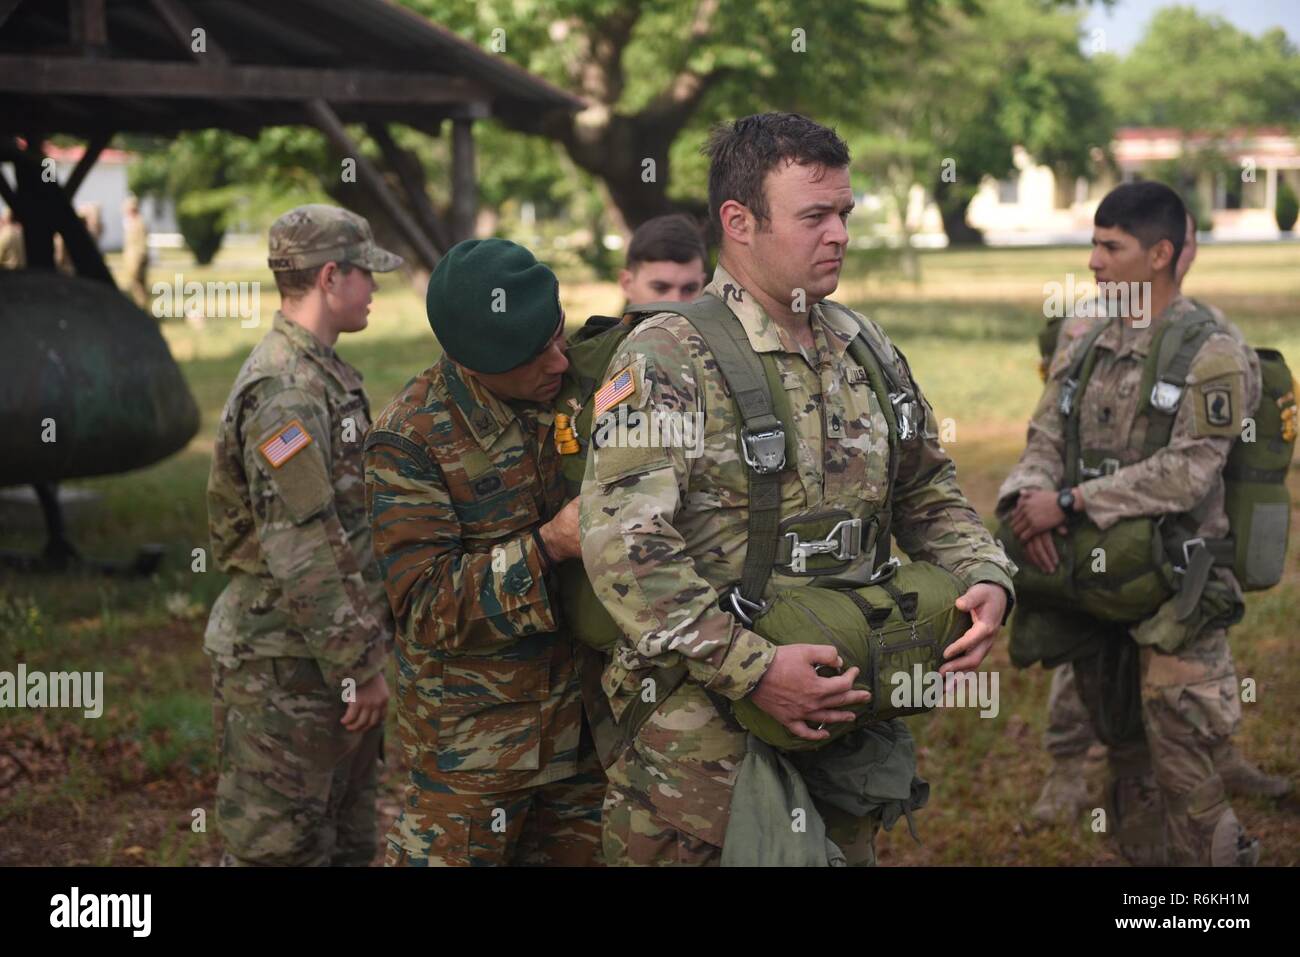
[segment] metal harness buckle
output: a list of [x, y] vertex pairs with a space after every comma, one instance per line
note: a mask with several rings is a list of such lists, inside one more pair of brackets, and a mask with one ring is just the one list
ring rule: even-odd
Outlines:
[[1150, 404], [1162, 413], [1173, 413], [1177, 408], [1183, 392], [1183, 387], [1161, 380], [1154, 385], [1150, 394]]
[[1191, 550], [1195, 547], [1205, 547], [1205, 539], [1201, 537], [1197, 537], [1186, 540], [1182, 545], [1182, 550], [1184, 561], [1183, 571], [1190, 566], [1191, 559], [1190, 556]]
[[916, 413], [916, 402], [914, 396], [907, 392], [889, 393], [889, 399], [895, 410], [899, 441], [908, 441], [916, 435], [914, 420]]
[[738, 588], [733, 588], [726, 597], [726, 603], [730, 605], [730, 610], [747, 629], [753, 625], [754, 617], [766, 610], [766, 602], [754, 602], [744, 598], [740, 593]]
[[783, 428], [779, 425], [773, 428], [755, 432], [743, 430], [741, 434], [741, 443], [742, 455], [746, 464], [758, 474], [768, 474], [780, 471], [785, 466], [785, 434]]
[[1121, 465], [1120, 461], [1116, 458], [1109, 457], [1102, 460], [1098, 467], [1089, 467], [1080, 465], [1080, 472], [1083, 477], [1092, 478], [1113, 475], [1120, 469]]
[[1078, 387], [1078, 381], [1073, 379], [1067, 379], [1062, 385], [1058, 403], [1058, 409], [1061, 415], [1068, 417], [1071, 413], [1075, 393]]
[[812, 555], [830, 554], [841, 561], [851, 561], [859, 556], [861, 548], [862, 526], [862, 519], [851, 519], [838, 522], [824, 539], [805, 541], [799, 539], [797, 532], [786, 532], [784, 537], [790, 541], [790, 561], [784, 564], [790, 567]]

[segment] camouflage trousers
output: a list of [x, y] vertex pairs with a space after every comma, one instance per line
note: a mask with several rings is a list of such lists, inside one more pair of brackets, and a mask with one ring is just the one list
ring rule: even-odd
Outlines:
[[579, 762], [578, 773], [564, 779], [509, 792], [464, 795], [409, 787], [406, 802], [387, 839], [386, 866], [600, 866], [600, 808], [607, 780], [592, 750]]
[[[610, 770], [610, 785], [606, 793], [602, 837], [606, 865], [612, 866], [719, 866], [722, 855], [722, 846], [705, 841], [675, 827], [655, 814], [654, 810], [634, 797], [625, 776], [620, 784], [615, 784], [615, 764]], [[877, 812], [866, 818], [855, 818], [843, 811], [816, 801], [816, 806], [824, 821], [827, 835], [844, 853], [849, 866], [876, 866], [875, 838], [881, 827], [881, 814]]]
[[347, 705], [327, 686], [313, 658], [265, 658], [226, 664], [214, 661], [214, 723], [220, 751], [216, 811], [217, 828], [225, 846], [223, 866], [369, 866], [377, 850], [375, 798], [382, 726], [363, 733], [346, 731], [339, 723]]
[[1054, 758], [1059, 760], [1082, 757], [1098, 740], [1092, 728], [1087, 709], [1079, 696], [1073, 663], [1068, 662], [1053, 669], [1048, 701], [1048, 724], [1043, 736], [1044, 749]]
[[[1140, 648], [1141, 730], [1136, 736], [1109, 748], [1112, 827], [1126, 859], [1135, 864], [1235, 865], [1243, 830], [1229, 803], [1214, 761], [1241, 723], [1239, 688], [1225, 629], [1210, 631], [1170, 655], [1149, 646]], [[1100, 692], [1091, 668], [1076, 671], [1080, 695], [1092, 714]]]
[[[729, 815], [731, 791], [746, 751], [746, 733], [728, 710], [722, 711], [699, 686], [688, 681], [647, 718], [630, 747], [606, 770], [609, 782], [605, 797], [601, 832], [606, 864], [610, 866], [719, 866]], [[874, 840], [882, 824], [879, 813], [859, 819], [815, 800], [830, 839], [841, 848], [850, 866], [873, 866], [876, 862]]]

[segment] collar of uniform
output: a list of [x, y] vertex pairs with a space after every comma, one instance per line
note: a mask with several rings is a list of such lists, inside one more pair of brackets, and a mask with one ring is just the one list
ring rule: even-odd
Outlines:
[[1134, 328], [1131, 333], [1123, 332], [1122, 320], [1117, 317], [1113, 319], [1099, 338], [1099, 344], [1114, 352], [1117, 357], [1132, 354], [1148, 356], [1157, 331], [1166, 323], [1178, 320], [1189, 310], [1189, 301], [1180, 294], [1176, 294], [1161, 314], [1153, 319], [1143, 328]]
[[[776, 351], [801, 353], [797, 343], [787, 345], [777, 324], [729, 272], [718, 264], [713, 279], [704, 291], [723, 300], [740, 320], [752, 348], [759, 353]], [[812, 307], [811, 316], [814, 322], [821, 321], [826, 333], [825, 339], [835, 358], [842, 356], [858, 332], [857, 321], [839, 310], [827, 308], [819, 302]]]
[[288, 338], [295, 348], [317, 363], [327, 375], [333, 378], [343, 391], [354, 391], [362, 387], [363, 377], [359, 371], [338, 356], [334, 350], [320, 342], [310, 331], [294, 322], [277, 309], [273, 321], [273, 328]]
[[308, 354], [332, 359], [335, 351], [321, 342], [310, 331], [286, 317], [280, 310], [276, 310], [273, 320], [273, 329], [286, 336], [298, 350]]
[[704, 291], [722, 300], [740, 320], [752, 348], [757, 352], [789, 351], [783, 343], [777, 326], [750, 294], [723, 266], [719, 264], [711, 281]]
[[498, 436], [517, 418], [508, 406], [484, 387], [473, 376], [463, 376], [458, 366], [444, 355], [440, 362], [450, 398], [460, 410], [471, 433], [484, 449], [488, 449]]

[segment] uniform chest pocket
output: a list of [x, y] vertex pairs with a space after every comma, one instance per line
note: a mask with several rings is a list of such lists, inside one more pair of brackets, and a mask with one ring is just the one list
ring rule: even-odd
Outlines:
[[888, 476], [889, 427], [874, 389], [863, 377], [850, 377], [840, 383], [841, 387], [826, 398], [825, 417], [825, 490], [827, 499], [840, 496], [872, 502], [881, 502], [885, 499]]
[[333, 410], [333, 426], [336, 451], [336, 458], [352, 456], [360, 458], [371, 423], [366, 401], [362, 396], [352, 395]]
[[504, 463], [495, 462], [482, 452], [474, 451], [442, 466], [449, 493], [462, 526], [462, 536], [472, 550], [478, 543], [487, 546], [535, 525], [540, 519], [536, 498], [536, 481], [535, 470], [530, 460], [523, 458]]
[[534, 660], [506, 660], [490, 657], [458, 657], [444, 662], [442, 699], [437, 718], [437, 768], [447, 772], [479, 770], [537, 770], [540, 766], [542, 707], [549, 694], [550, 656]]

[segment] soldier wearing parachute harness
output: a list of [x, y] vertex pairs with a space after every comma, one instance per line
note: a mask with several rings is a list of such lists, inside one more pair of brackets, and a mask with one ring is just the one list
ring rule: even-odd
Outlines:
[[[607, 864], [715, 864], [744, 853], [749, 843], [733, 838], [734, 796], [748, 759], [762, 752], [770, 767], [788, 765], [760, 748], [820, 745], [861, 763], [844, 806], [817, 800], [825, 832], [851, 863], [873, 863], [875, 831], [925, 802], [910, 736], [879, 688], [891, 669], [865, 646], [917, 657], [946, 672], [978, 668], [1003, 620], [1013, 569], [957, 488], [952, 464], [938, 444], [934, 419], [903, 358], [876, 324], [824, 300], [836, 287], [847, 241], [844, 219], [852, 205], [847, 147], [832, 131], [794, 114], [763, 114], [720, 127], [711, 141], [710, 208], [722, 241], [719, 266], [701, 300], [657, 307], [617, 344], [605, 375], [578, 417], [578, 437], [590, 432], [580, 507], [584, 564], [609, 625], [604, 685], [626, 745], [608, 772], [603, 833]], [[776, 626], [767, 616], [812, 610], [786, 595], [818, 591], [839, 607], [833, 614], [816, 601], [818, 626]], [[932, 594], [886, 561], [891, 531], [923, 575], [943, 580], [949, 592]], [[799, 769], [811, 786], [830, 761]], [[816, 858], [812, 829], [804, 851], [786, 847], [802, 860]], [[789, 817], [762, 838], [792, 830]]]
[[1136, 863], [1251, 864], [1259, 858], [1258, 841], [1248, 840], [1228, 801], [1214, 761], [1240, 723], [1240, 697], [1226, 632], [1244, 613], [1242, 589], [1269, 587], [1280, 578], [1290, 515], [1284, 479], [1295, 437], [1294, 393], [1289, 372], [1278, 353], [1250, 349], [1234, 325], [1179, 294], [1173, 277], [1185, 230], [1185, 208], [1175, 192], [1157, 182], [1123, 184], [1097, 207], [1091, 267], [1099, 283], [1148, 283], [1145, 315], [1077, 316], [1064, 323], [1042, 397], [1030, 423], [1027, 449], [999, 491], [1000, 537], [1021, 568], [1015, 582], [1022, 601], [1012, 622], [1012, 658], [1017, 664], [1074, 662], [1078, 684], [1098, 737], [1109, 746], [1111, 826], [1127, 859]]
[[[1036, 826], [1072, 822], [1089, 803], [1086, 769], [1090, 752], [1095, 748], [1104, 749], [1092, 729], [1088, 713], [1079, 696], [1072, 663], [1068, 661], [1053, 669], [1048, 701], [1047, 727], [1043, 735], [1043, 745], [1051, 761], [1048, 776], [1038, 797], [1030, 811], [1031, 822]], [[1229, 740], [1215, 757], [1215, 764], [1229, 794], [1240, 797], [1282, 798], [1293, 790], [1293, 784], [1285, 777], [1267, 774], [1249, 760]], [[1183, 247], [1175, 266], [1175, 284], [1181, 291], [1183, 280], [1197, 256], [1197, 228], [1194, 216], [1189, 209]], [[1045, 381], [1065, 317], [1059, 316], [1048, 320], [1039, 336], [1040, 358], [1040, 377]]]

